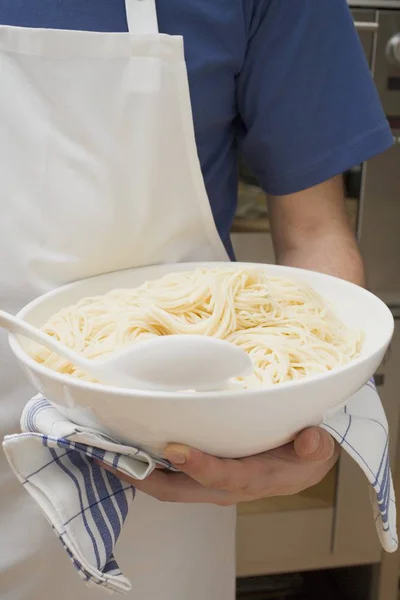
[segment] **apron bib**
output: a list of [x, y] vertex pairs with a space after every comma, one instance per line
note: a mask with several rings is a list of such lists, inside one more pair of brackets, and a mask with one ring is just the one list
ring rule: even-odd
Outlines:
[[[0, 242], [0, 307], [15, 313], [33, 298], [53, 288], [75, 280], [115, 270], [168, 262], [229, 260], [215, 227], [197, 155], [182, 37], [158, 34], [155, 0], [126, 0], [129, 33], [102, 33], [34, 29], [0, 26]], [[234, 600], [234, 545], [235, 511], [212, 506], [163, 504], [138, 493], [117, 549], [119, 563], [134, 585], [129, 597], [157, 600]], [[83, 588], [60, 544], [19, 483], [13, 477], [1, 455], [0, 545], [0, 587], [2, 600], [67, 600], [92, 600], [102, 597], [102, 592]], [[0, 334], [0, 435], [17, 431], [22, 407], [33, 392], [9, 352], [5, 334]]]

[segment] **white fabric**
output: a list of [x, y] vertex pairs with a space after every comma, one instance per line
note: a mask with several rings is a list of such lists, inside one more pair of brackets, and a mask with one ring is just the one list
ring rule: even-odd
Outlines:
[[333, 436], [336, 440], [349, 454], [361, 468], [371, 485], [370, 492], [374, 520], [379, 538], [383, 548], [388, 552], [395, 552], [398, 547], [398, 537], [396, 527], [396, 505], [394, 488], [390, 466], [389, 447], [389, 429], [385, 413], [374, 383], [370, 381], [358, 392], [351, 398], [347, 404], [324, 421], [322, 427]]
[[27, 403], [21, 417], [21, 429], [23, 433], [5, 437], [3, 446], [10, 465], [21, 483], [38, 504], [59, 538], [80, 575], [86, 582], [100, 586], [107, 590], [125, 593], [131, 589], [130, 581], [122, 575], [114, 558], [114, 549], [134, 495], [134, 490], [129, 484], [125, 484], [94, 463], [91, 459], [96, 458], [139, 480], [145, 479], [158, 465], [164, 468], [171, 468], [167, 461], [155, 461], [147, 454], [137, 449], [124, 446], [89, 428], [80, 427], [69, 421], [43, 397], [38, 396]]
[[157, 14], [155, 0], [126, 0], [126, 8], [128, 27], [130, 32], [138, 35], [149, 34], [158, 34], [158, 28]]
[[[149, 20], [154, 0], [139, 0], [141, 9], [131, 0], [126, 6], [135, 34], [45, 30], [0, 26], [0, 206], [0, 307], [15, 313], [31, 299], [64, 283], [109, 271], [159, 263], [202, 260], [228, 260], [216, 230], [203, 181], [196, 148], [182, 38], [149, 33]], [[234, 511], [213, 507], [165, 505], [137, 494], [135, 512], [126, 524], [119, 545], [124, 573], [134, 582], [130, 598], [153, 600], [234, 600]], [[93, 600], [98, 595], [73, 578], [60, 545], [40, 513], [7, 466], [1, 452], [0, 575], [2, 600], [52, 600], [57, 589], [57, 600]], [[34, 392], [11, 356], [5, 337], [1, 332], [0, 436], [17, 430], [23, 405]]]
[[[172, 468], [167, 461], [155, 461], [146, 453], [120, 444], [91, 429], [78, 426], [68, 420], [42, 396], [37, 396], [26, 405], [21, 418], [21, 433], [7, 436], [3, 445], [11, 467], [21, 483], [39, 505], [53, 528], [82, 579], [89, 585], [96, 586], [104, 590], [126, 593], [131, 589], [131, 583], [119, 569], [118, 539], [134, 496], [133, 488], [105, 471], [91, 459], [96, 458], [139, 480], [146, 478], [157, 467]], [[392, 552], [397, 549], [396, 508], [388, 454], [388, 433], [386, 416], [372, 381], [351, 398], [346, 406], [330, 417], [323, 425], [358, 463], [371, 483], [371, 498], [378, 535], [385, 550]], [[134, 548], [137, 542], [134, 534], [131, 541]]]

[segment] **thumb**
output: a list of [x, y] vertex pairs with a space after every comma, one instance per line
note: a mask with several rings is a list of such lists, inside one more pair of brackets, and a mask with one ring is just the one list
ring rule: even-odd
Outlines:
[[336, 451], [335, 443], [332, 437], [323, 429], [315, 427], [311, 427], [301, 432], [294, 440], [294, 450], [296, 454], [300, 459], [316, 462], [327, 462], [333, 457]]

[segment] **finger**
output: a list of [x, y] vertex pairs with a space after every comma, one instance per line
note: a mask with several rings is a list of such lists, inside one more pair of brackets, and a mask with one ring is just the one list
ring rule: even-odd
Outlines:
[[165, 457], [173, 464], [188, 476], [207, 488], [213, 490], [222, 490], [234, 492], [246, 490], [257, 475], [249, 464], [244, 465], [244, 461], [229, 459], [219, 459], [213, 456], [201, 452], [197, 450], [176, 444], [172, 444], [165, 449]]
[[182, 473], [169, 473], [159, 470], [155, 471], [144, 480], [137, 480], [99, 461], [95, 461], [101, 466], [122, 480], [133, 486], [134, 488], [163, 502], [202, 503], [224, 504], [226, 500], [226, 495], [222, 492], [211, 491], [205, 488], [198, 483]]
[[337, 451], [334, 440], [324, 429], [313, 427], [304, 430], [297, 436], [294, 442], [294, 450], [296, 454], [300, 459], [316, 462], [326, 462], [332, 459]]
[[148, 478], [139, 482], [136, 488], [140, 491], [164, 502], [185, 503], [199, 503], [222, 504], [227, 500], [227, 493], [217, 490], [211, 490], [206, 488], [199, 483], [184, 474], [169, 474], [164, 478], [158, 478], [159, 473], [154, 473]]

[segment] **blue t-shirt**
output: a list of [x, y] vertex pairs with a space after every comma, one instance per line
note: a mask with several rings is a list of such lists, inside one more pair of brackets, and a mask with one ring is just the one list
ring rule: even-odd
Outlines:
[[[229, 232], [236, 208], [237, 194], [237, 154], [239, 147], [248, 165], [267, 193], [281, 195], [305, 189], [330, 178], [388, 148], [392, 142], [392, 137], [369, 72], [368, 66], [345, 0], [157, 0], [159, 31], [170, 34], [182, 34], [184, 39], [198, 153], [215, 221], [221, 237], [229, 250]], [[124, 0], [0, 0], [0, 23], [21, 26], [106, 31], [127, 31]]]

